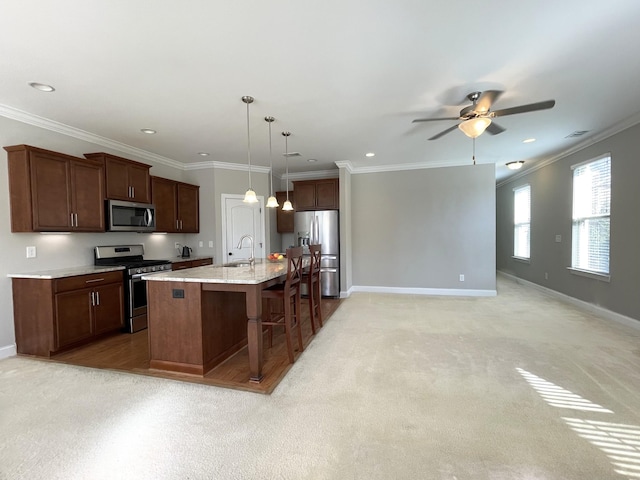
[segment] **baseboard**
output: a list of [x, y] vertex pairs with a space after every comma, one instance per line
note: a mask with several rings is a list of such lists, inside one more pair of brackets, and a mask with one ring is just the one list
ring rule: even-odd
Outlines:
[[405, 294], [439, 296], [461, 296], [484, 297], [497, 296], [497, 290], [458, 289], [424, 288], [385, 287], [373, 286], [353, 286], [349, 291], [356, 292], [380, 293]]
[[503, 276], [512, 280], [519, 284], [525, 285], [543, 292], [590, 312], [601, 316], [607, 319], [612, 320], [636, 329], [640, 329], [640, 321], [612, 311], [607, 309], [562, 293], [535, 283], [523, 279], [505, 272], [497, 271], [498, 275]]
[[14, 345], [3, 346], [5, 347], [0, 347], [0, 359], [6, 358], [17, 355], [17, 349], [16, 344], [12, 344]]
[[346, 291], [341, 291], [340, 294], [340, 298], [342, 299], [350, 297], [353, 291], [353, 287], [351, 287]]

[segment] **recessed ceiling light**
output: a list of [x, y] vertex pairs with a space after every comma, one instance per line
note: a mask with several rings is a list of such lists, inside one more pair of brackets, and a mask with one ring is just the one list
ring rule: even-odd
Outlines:
[[203, 156], [209, 156], [209, 153], [205, 152], [198, 152], [198, 155]]
[[37, 82], [30, 82], [29, 84], [31, 87], [40, 91], [47, 92], [51, 92], [55, 91], [55, 87], [46, 84], [42, 84]]
[[317, 162], [317, 159], [311, 158], [310, 158], [306, 160], [309, 161], [307, 162], [313, 163]]
[[523, 139], [523, 143], [531, 143], [536, 141], [536, 139], [534, 138], [529, 138], [524, 140]]
[[507, 167], [512, 170], [516, 170], [521, 168], [523, 166], [524, 162], [525, 161], [514, 161], [506, 164]]
[[367, 153], [364, 155], [367, 157], [374, 157], [375, 155], [375, 153], [371, 152]]
[[147, 134], [152, 135], [157, 133], [156, 130], [144, 128], [140, 130], [142, 131], [140, 132]]

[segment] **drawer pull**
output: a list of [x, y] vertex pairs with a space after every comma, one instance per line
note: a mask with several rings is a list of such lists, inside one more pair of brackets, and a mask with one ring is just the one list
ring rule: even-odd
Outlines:
[[104, 281], [104, 278], [100, 278], [98, 279], [86, 280], [85, 283], [91, 283]]

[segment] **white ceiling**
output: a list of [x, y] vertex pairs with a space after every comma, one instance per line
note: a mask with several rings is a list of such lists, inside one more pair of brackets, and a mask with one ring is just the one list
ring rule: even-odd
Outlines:
[[[507, 175], [506, 161], [525, 160], [525, 168], [555, 157], [608, 132], [638, 122], [640, 110], [640, 63], [638, 59], [640, 4], [637, 0], [486, 1], [443, 0], [257, 0], [180, 2], [173, 0], [2, 0], [0, 38], [0, 113], [19, 110], [187, 164], [206, 161], [247, 163], [246, 108], [240, 97], [247, 94], [256, 98], [251, 110], [252, 163], [268, 167], [268, 127], [263, 116], [273, 114], [274, 171], [284, 170], [282, 130], [291, 130], [289, 149], [303, 155], [290, 160], [290, 172], [335, 169], [335, 161], [349, 161], [355, 170], [405, 168], [412, 164], [431, 166], [471, 164], [472, 141], [458, 129], [433, 142], [426, 139], [454, 124], [450, 121], [411, 124], [414, 118], [458, 115], [470, 91], [496, 89], [505, 91], [493, 106], [494, 110], [551, 99], [557, 100], [554, 109], [503, 117], [496, 121], [507, 130], [496, 137], [485, 133], [475, 141], [478, 163], [496, 163], [498, 181]], [[27, 86], [33, 81], [54, 85], [56, 92], [43, 93]], [[565, 138], [575, 130], [588, 130], [582, 138]], [[140, 128], [155, 128], [157, 135], [144, 135]], [[522, 144], [529, 136], [538, 141]]]

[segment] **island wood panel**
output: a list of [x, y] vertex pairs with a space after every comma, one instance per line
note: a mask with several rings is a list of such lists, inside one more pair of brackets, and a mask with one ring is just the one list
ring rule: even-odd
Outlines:
[[[12, 286], [14, 313], [14, 321], [17, 349], [17, 353], [48, 357], [54, 348], [53, 342], [54, 334], [54, 328], [52, 302], [53, 281], [44, 279], [12, 278]], [[21, 319], [28, 319], [28, 321], [21, 321]]]
[[[199, 283], [178, 282], [147, 282], [149, 347], [150, 351], [150, 368], [160, 369], [200, 375], [204, 374], [204, 365], [202, 309], [201, 289]], [[173, 298], [174, 292], [182, 292], [183, 298]]]

